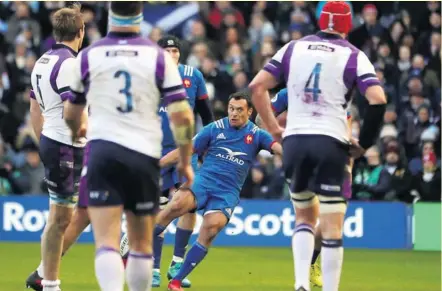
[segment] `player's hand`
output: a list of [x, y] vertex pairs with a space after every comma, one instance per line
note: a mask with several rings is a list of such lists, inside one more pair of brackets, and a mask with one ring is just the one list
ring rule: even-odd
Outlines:
[[351, 138], [350, 141], [351, 142], [350, 149], [350, 153], [352, 157], [356, 159], [359, 158], [365, 154], [366, 150], [362, 148], [359, 144], [358, 140], [354, 138]]
[[283, 135], [284, 130], [281, 126], [277, 125], [279, 126], [270, 129], [269, 132], [272, 136], [276, 142], [281, 142], [282, 138], [282, 133]]
[[180, 162], [177, 166], [177, 169], [179, 174], [179, 178], [181, 181], [181, 177], [185, 178], [186, 180], [186, 181], [183, 186], [187, 187], [191, 187], [193, 185], [194, 179], [194, 172], [192, 167], [190, 164], [183, 166]]
[[74, 133], [72, 133], [72, 142], [75, 142], [79, 140], [77, 139], [84, 138], [85, 138], [87, 133], [87, 126], [83, 124], [82, 124], [78, 130]]

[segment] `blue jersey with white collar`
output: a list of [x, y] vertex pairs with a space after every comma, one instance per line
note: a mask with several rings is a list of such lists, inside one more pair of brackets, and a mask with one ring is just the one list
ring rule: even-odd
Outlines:
[[[201, 72], [197, 69], [193, 67], [187, 65], [179, 64], [178, 69], [181, 77], [183, 81], [183, 85], [186, 91], [189, 103], [192, 108], [194, 108], [196, 100], [206, 99], [208, 96], [204, 78]], [[169, 121], [167, 114], [167, 109], [162, 103], [159, 110], [159, 115], [161, 116], [162, 122], [163, 139], [162, 142], [163, 152], [163, 156], [176, 148], [174, 138], [170, 128]]]
[[247, 176], [249, 170], [254, 161], [256, 156], [262, 149], [270, 151], [274, 141], [270, 134], [250, 121], [243, 127], [238, 129], [231, 126], [227, 117], [209, 124], [203, 128], [201, 132], [196, 135], [194, 139], [194, 150], [196, 154], [201, 155], [206, 153], [204, 161], [197, 175], [207, 181], [205, 185], [218, 189], [221, 193], [227, 189], [234, 189], [240, 191]]

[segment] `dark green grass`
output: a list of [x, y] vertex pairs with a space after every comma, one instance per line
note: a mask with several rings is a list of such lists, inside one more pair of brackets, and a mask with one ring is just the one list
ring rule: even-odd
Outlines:
[[[193, 284], [192, 291], [293, 291], [293, 268], [291, 248], [232, 248], [214, 248], [210, 250], [206, 260], [194, 270], [190, 277]], [[345, 258], [340, 291], [441, 291], [441, 258], [440, 253], [436, 252], [353, 250], [345, 250]], [[24, 290], [24, 282], [30, 272], [34, 270], [40, 260], [38, 244], [0, 243], [0, 291], [11, 291]], [[62, 286], [62, 291], [99, 291], [94, 274], [94, 250], [92, 245], [86, 244], [78, 244], [63, 258], [61, 274]], [[165, 276], [172, 251], [171, 247], [166, 247], [163, 253], [162, 271], [163, 277], [162, 287], [152, 290], [166, 290], [167, 284]], [[314, 291], [321, 289], [313, 288]]]

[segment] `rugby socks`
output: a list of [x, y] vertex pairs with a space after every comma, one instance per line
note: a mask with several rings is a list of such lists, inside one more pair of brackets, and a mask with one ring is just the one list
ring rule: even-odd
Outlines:
[[38, 267], [37, 268], [37, 273], [39, 277], [44, 278], [44, 268], [43, 261], [40, 261], [40, 263]]
[[[124, 291], [124, 267], [122, 259], [119, 250], [113, 248], [107, 247], [102, 247], [97, 250], [95, 256], [95, 272], [97, 280], [102, 291]], [[147, 273], [143, 275], [147, 277]]]
[[154, 233], [153, 241], [154, 261], [154, 270], [160, 271], [161, 260], [164, 238], [159, 235], [164, 232], [166, 228], [167, 227], [165, 227], [158, 224], [155, 226]]
[[314, 265], [316, 262], [319, 255], [320, 255], [321, 249], [317, 250], [318, 249], [314, 249], [313, 254], [312, 260], [311, 261], [311, 265]]
[[129, 256], [127, 263], [126, 274], [126, 280], [130, 291], [147, 291], [151, 290], [152, 278], [153, 257], [149, 254], [146, 254], [130, 251]]
[[329, 240], [322, 240], [322, 256], [321, 263], [322, 267], [323, 285], [323, 291], [338, 291], [343, 261], [343, 244], [342, 239], [337, 240], [335, 239], [331, 239]]
[[193, 230], [188, 230], [180, 228], [177, 228], [176, 231], [175, 236], [175, 240], [174, 253], [173, 262], [177, 263], [182, 262], [185, 254], [187, 245], [192, 234]]
[[204, 258], [207, 254], [208, 253], [208, 249], [197, 242], [195, 242], [195, 243], [190, 249], [178, 274], [172, 279], [176, 280], [181, 281], [189, 275], [192, 271]]
[[160, 269], [161, 261], [163, 244], [164, 242], [164, 238], [158, 235], [157, 235], [155, 236], [154, 237], [153, 247], [154, 255], [154, 269], [158, 271], [159, 273]]
[[53, 281], [47, 280], [42, 280], [43, 291], [58, 291], [60, 290], [59, 286], [60, 284], [60, 280]]
[[295, 231], [292, 242], [292, 248], [294, 257], [295, 281], [296, 279], [295, 290], [296, 290], [302, 287], [306, 290], [310, 290], [310, 269], [312, 257], [314, 249], [314, 240], [315, 240], [313, 227], [307, 224], [300, 224], [295, 226]]

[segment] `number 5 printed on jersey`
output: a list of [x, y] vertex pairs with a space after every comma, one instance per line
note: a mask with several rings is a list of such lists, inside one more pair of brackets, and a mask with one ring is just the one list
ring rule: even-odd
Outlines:
[[40, 87], [40, 80], [42, 77], [42, 76], [37, 74], [36, 77], [36, 82], [38, 94], [39, 99], [36, 98], [37, 101], [42, 111], [45, 110], [44, 102], [43, 99]]
[[119, 90], [119, 94], [124, 94], [126, 98], [126, 105], [124, 109], [120, 106], [117, 107], [117, 110], [122, 113], [128, 113], [132, 111], [133, 111], [133, 102], [132, 93], [130, 92], [131, 86], [131, 76], [127, 71], [119, 70], [114, 74], [114, 78], [118, 78], [123, 75], [125, 81], [125, 85], [124, 88]]
[[[312, 93], [314, 102], [317, 102], [319, 98], [319, 94], [321, 94], [321, 91], [319, 87], [320, 76], [322, 64], [321, 63], [317, 63], [314, 68], [309, 77], [305, 87], [304, 90], [305, 93]], [[311, 84], [312, 80], [313, 77], [313, 84]], [[308, 87], [312, 85], [314, 86], [310, 87]]]

